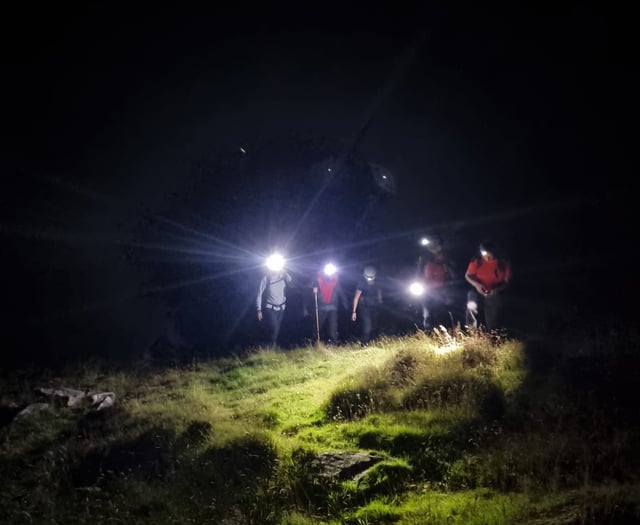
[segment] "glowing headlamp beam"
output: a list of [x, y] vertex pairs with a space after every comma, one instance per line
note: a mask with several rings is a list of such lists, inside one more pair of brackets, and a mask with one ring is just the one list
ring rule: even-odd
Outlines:
[[324, 266], [324, 270], [323, 270], [325, 275], [330, 276], [336, 273], [337, 269], [335, 265], [332, 263], [328, 263]]
[[266, 259], [266, 265], [269, 270], [274, 271], [279, 271], [283, 269], [285, 265], [285, 259], [280, 253], [275, 253], [271, 255]]
[[410, 284], [409, 291], [412, 295], [416, 296], [420, 296], [424, 294], [426, 290], [424, 285], [421, 283], [416, 281]]

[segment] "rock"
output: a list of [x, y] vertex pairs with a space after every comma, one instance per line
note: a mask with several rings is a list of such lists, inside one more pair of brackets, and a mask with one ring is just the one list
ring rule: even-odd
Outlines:
[[357, 481], [363, 477], [366, 471], [384, 458], [376, 455], [360, 453], [324, 453], [316, 457], [312, 464], [319, 468], [321, 477], [336, 478], [341, 480], [352, 479]]

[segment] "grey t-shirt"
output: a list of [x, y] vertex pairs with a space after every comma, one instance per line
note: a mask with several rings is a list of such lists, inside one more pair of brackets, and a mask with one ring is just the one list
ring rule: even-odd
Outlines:
[[286, 287], [291, 281], [291, 276], [286, 272], [281, 272], [277, 274], [268, 274], [264, 276], [260, 282], [259, 291], [256, 302], [257, 310], [262, 310], [263, 297], [266, 304], [276, 307], [284, 308], [286, 301]]

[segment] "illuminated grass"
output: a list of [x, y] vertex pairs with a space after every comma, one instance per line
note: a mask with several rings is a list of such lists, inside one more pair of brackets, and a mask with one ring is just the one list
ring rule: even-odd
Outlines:
[[[412, 336], [380, 339], [370, 347], [304, 348], [286, 351], [256, 348], [243, 355], [198, 363], [196, 367], [155, 369], [146, 366], [111, 372], [95, 363], [67, 369], [63, 374], [25, 372], [5, 379], [3, 391], [25, 403], [37, 400], [36, 386], [58, 386], [116, 392], [116, 406], [105, 412], [58, 407], [34, 417], [16, 420], [0, 431], [0, 472], [8, 487], [0, 497], [2, 522], [76, 522], [79, 514], [88, 522], [174, 523], [355, 524], [382, 523], [420, 524], [443, 523], [553, 523], [552, 512], [568, 519], [556, 523], [598, 523], [588, 516], [611, 517], [616, 504], [628, 515], [637, 516], [638, 431], [633, 403], [615, 405], [616, 410], [607, 410], [606, 400], [621, 399], [627, 385], [626, 372], [638, 364], [635, 354], [623, 350], [611, 366], [610, 357], [597, 346], [598, 370], [594, 373], [572, 343], [565, 354], [555, 341], [531, 344], [480, 333], [426, 334], [420, 332]], [[315, 455], [326, 452], [371, 452], [384, 459], [357, 481], [319, 478], [313, 466]], [[604, 372], [617, 375], [596, 398], [589, 393], [594, 383], [585, 379]], [[554, 349], [543, 355], [541, 344], [549, 344]]]

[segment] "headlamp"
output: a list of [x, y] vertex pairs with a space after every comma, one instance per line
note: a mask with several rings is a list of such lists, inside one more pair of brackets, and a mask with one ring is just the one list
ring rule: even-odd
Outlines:
[[336, 273], [338, 271], [337, 270], [336, 266], [332, 263], [327, 263], [324, 267], [323, 271], [326, 276], [330, 276]]
[[424, 294], [426, 290], [424, 284], [418, 281], [415, 281], [410, 284], [409, 288], [409, 292], [414, 296], [419, 297], [417, 296], [421, 296]]
[[266, 259], [266, 265], [268, 269], [274, 272], [280, 271], [284, 268], [285, 264], [285, 260], [283, 256], [279, 253], [275, 253], [271, 255]]

